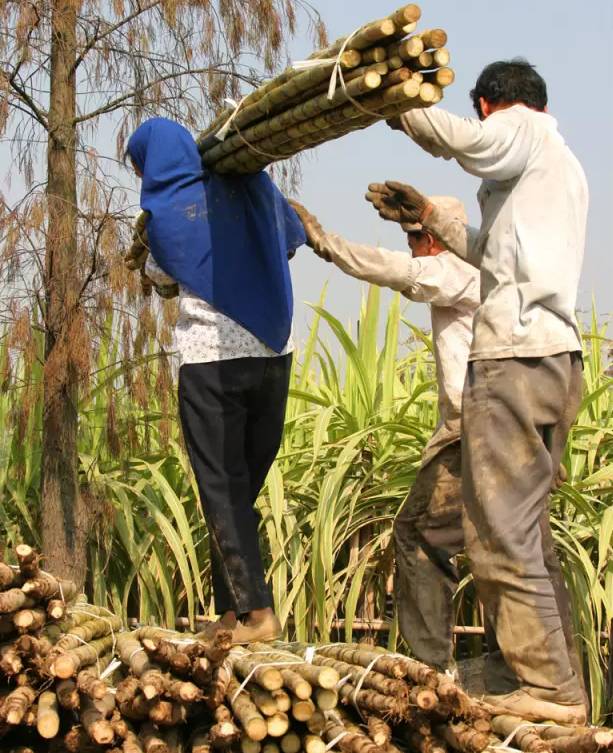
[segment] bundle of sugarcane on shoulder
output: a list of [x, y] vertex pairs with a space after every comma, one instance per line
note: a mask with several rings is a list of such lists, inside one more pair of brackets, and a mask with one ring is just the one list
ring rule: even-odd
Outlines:
[[127, 631], [120, 618], [105, 608], [88, 603], [71, 583], [41, 569], [38, 553], [24, 544], [15, 549], [16, 566], [0, 562], [0, 751], [26, 753], [210, 753], [220, 751], [239, 753], [398, 753], [399, 749], [421, 753], [476, 753], [505, 743], [528, 753], [594, 753], [613, 749], [613, 731], [602, 728], [578, 728], [531, 724], [517, 718], [497, 714], [495, 709], [468, 695], [454, 679], [408, 657], [371, 646], [348, 644], [315, 645], [277, 641], [233, 647], [231, 630], [184, 633], [147, 625]]
[[448, 67], [450, 56], [446, 47], [447, 33], [439, 28], [417, 30], [422, 11], [416, 4], [408, 4], [383, 19], [371, 22], [326, 48], [313, 53], [308, 60], [294, 65], [247, 96], [235, 107], [224, 110], [200, 135], [198, 141], [205, 165], [220, 173], [254, 173], [273, 162], [288, 158], [302, 151], [418, 107], [427, 107], [440, 101], [445, 87], [454, 81], [454, 71]]

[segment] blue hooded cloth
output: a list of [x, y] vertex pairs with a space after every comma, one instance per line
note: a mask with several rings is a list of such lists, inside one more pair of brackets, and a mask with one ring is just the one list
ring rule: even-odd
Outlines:
[[140, 207], [148, 212], [147, 231], [151, 253], [162, 270], [221, 312], [241, 325], [276, 352], [281, 352], [290, 336], [293, 309], [293, 296], [287, 256], [305, 242], [304, 229], [296, 214], [266, 173], [235, 177], [218, 175], [203, 168], [196, 144], [190, 133], [179, 124], [164, 118], [152, 118], [141, 125], [129, 139], [127, 152], [142, 174]]

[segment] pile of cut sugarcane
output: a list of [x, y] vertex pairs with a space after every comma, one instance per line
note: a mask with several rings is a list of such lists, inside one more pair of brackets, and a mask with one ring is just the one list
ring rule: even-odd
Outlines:
[[244, 648], [231, 645], [231, 632], [222, 629], [209, 633], [182, 633], [149, 626], [126, 631], [117, 616], [76, 596], [75, 585], [41, 570], [37, 554], [25, 544], [16, 548], [17, 567], [0, 563], [0, 750], [10, 753], [213, 753], [219, 751], [242, 753], [396, 753], [404, 749], [420, 753], [478, 753], [505, 740], [527, 753], [592, 753], [613, 748], [613, 731], [597, 728], [536, 727], [517, 718], [492, 714], [493, 709], [466, 694], [453, 679], [405, 656], [366, 646], [342, 644], [315, 646], [297, 643], [256, 643]]
[[[454, 82], [454, 71], [448, 67], [450, 56], [446, 47], [447, 35], [443, 29], [415, 30], [422, 13], [417, 5], [409, 3], [385, 18], [367, 24], [349, 36], [338, 40], [328, 48], [314, 52], [306, 62], [308, 67], [291, 67], [244, 98], [237, 108], [224, 110], [199, 137], [199, 144], [205, 164], [220, 173], [254, 173], [273, 162], [291, 157], [299, 152], [418, 107], [426, 107], [441, 101], [444, 87]], [[331, 78], [336, 79], [339, 68], [341, 73], [335, 89], [329, 87]]]

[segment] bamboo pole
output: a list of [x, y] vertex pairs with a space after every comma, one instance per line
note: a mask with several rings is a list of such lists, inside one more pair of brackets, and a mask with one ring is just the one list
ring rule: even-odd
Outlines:
[[29, 596], [35, 599], [41, 599], [60, 598], [64, 601], [71, 601], [77, 594], [77, 588], [74, 582], [57, 578], [50, 574], [40, 571], [36, 577], [26, 581], [22, 587], [22, 591]]
[[103, 656], [113, 647], [115, 640], [113, 635], [108, 635], [93, 641], [88, 644], [59, 655], [53, 661], [50, 667], [51, 674], [61, 679], [67, 679], [75, 675], [81, 668], [95, 663], [99, 656]]
[[445, 67], [431, 72], [427, 72], [423, 74], [423, 81], [434, 84], [440, 87], [445, 87], [451, 85], [455, 79], [455, 73], [452, 68]]
[[354, 705], [364, 711], [395, 720], [399, 721], [408, 716], [409, 712], [409, 701], [405, 698], [394, 698], [380, 694], [375, 691], [368, 689], [363, 689], [357, 690], [353, 685], [346, 683], [339, 688], [339, 696], [343, 703], [347, 705]]
[[421, 11], [418, 5], [414, 4], [409, 4], [403, 6], [389, 16], [389, 17], [397, 27], [403, 28], [410, 24], [416, 23], [421, 18]]
[[453, 748], [463, 753], [481, 753], [488, 747], [490, 739], [487, 734], [476, 731], [465, 723], [461, 722], [457, 723], [448, 722], [436, 728], [437, 734], [449, 744]]
[[234, 672], [244, 678], [249, 677], [267, 690], [275, 690], [280, 689], [283, 685], [283, 678], [279, 669], [273, 666], [267, 666], [258, 658], [251, 658], [248, 652], [245, 651], [237, 652], [230, 658]]
[[568, 737], [556, 738], [549, 742], [554, 753], [597, 753], [600, 751], [613, 750], [613, 731], [609, 730], [601, 730], [595, 729], [581, 735], [572, 735]]
[[367, 726], [369, 736], [378, 747], [385, 747], [390, 743], [392, 738], [392, 730], [389, 724], [379, 717], [370, 714], [367, 719]]
[[282, 753], [299, 753], [303, 744], [301, 738], [296, 732], [290, 731], [282, 737], [279, 743]]
[[326, 657], [315, 655], [312, 662], [317, 666], [323, 666], [332, 668], [338, 673], [339, 677], [348, 677], [354, 685], [360, 682], [364, 688], [370, 688], [384, 695], [392, 695], [400, 697], [407, 697], [409, 690], [408, 685], [403, 680], [395, 679], [374, 670], [366, 672], [364, 667], [358, 666]]
[[284, 712], [288, 712], [291, 708], [291, 699], [289, 694], [282, 688], [278, 690], [270, 692], [274, 699], [277, 706], [278, 710]]
[[553, 725], [538, 729], [540, 736], [545, 740], [552, 740], [561, 737], [567, 737], [573, 735], [582, 735], [589, 732], [594, 728], [586, 727], [571, 727], [555, 725]]
[[[271, 661], [280, 662], [289, 662], [293, 659], [295, 663], [291, 668], [286, 670], [280, 667], [284, 680], [284, 685], [300, 699], [306, 699], [311, 696], [313, 687], [328, 689], [334, 688], [340, 679], [340, 675], [333, 667], [315, 666], [301, 659], [291, 652], [285, 651], [275, 651], [267, 644], [257, 642], [250, 645], [253, 651], [266, 652]], [[288, 684], [285, 679], [292, 676], [292, 683]]]
[[446, 32], [442, 29], [432, 29], [421, 31], [418, 35], [422, 40], [425, 49], [435, 49], [444, 47], [446, 45], [448, 37]]
[[46, 622], [47, 618], [46, 610], [40, 607], [33, 607], [29, 609], [23, 609], [16, 611], [13, 615], [13, 623], [18, 632], [23, 633], [30, 631], [36, 632], [42, 629]]
[[337, 741], [336, 745], [345, 753], [383, 753], [383, 749], [374, 744], [367, 735], [349, 730], [338, 720], [331, 720], [326, 723], [324, 730], [324, 737], [329, 743], [335, 740]]
[[76, 684], [79, 691], [87, 695], [94, 700], [98, 700], [104, 697], [108, 691], [108, 687], [107, 683], [100, 679], [100, 673], [109, 666], [114, 656], [110, 653], [105, 656], [100, 658], [94, 667], [88, 667], [78, 672], [76, 679]]
[[338, 694], [335, 690], [331, 689], [318, 688], [315, 692], [315, 703], [318, 708], [325, 712], [334, 709], [337, 705], [339, 698]]
[[388, 58], [400, 57], [403, 61], [411, 63], [421, 55], [424, 51], [424, 45], [422, 39], [416, 35], [403, 40], [393, 43], [387, 47], [387, 52]]
[[137, 632], [133, 633], [125, 633], [117, 634], [116, 648], [117, 653], [122, 662], [127, 666], [134, 675], [139, 676], [149, 669], [153, 667], [138, 637]]
[[[266, 117], [275, 112], [281, 107], [320, 83], [329, 79], [333, 66], [332, 62], [298, 72], [288, 69], [288, 74], [280, 77], [264, 87], [258, 96], [254, 93], [245, 99], [233, 122], [235, 127], [241, 129], [262, 117]], [[198, 136], [197, 141], [202, 151], [206, 151], [212, 142], [207, 137], [215, 133], [228, 119], [235, 112], [229, 108], [210, 126]], [[356, 51], [349, 51], [344, 55], [341, 67], [350, 69], [358, 67], [361, 62], [361, 55]], [[275, 81], [281, 81], [277, 85], [272, 85]]]
[[36, 601], [30, 597], [20, 588], [13, 588], [0, 592], [0, 614], [7, 614], [25, 608], [31, 608], [36, 606]]
[[120, 617], [113, 616], [109, 616], [91, 618], [85, 622], [73, 628], [68, 632], [55, 644], [54, 651], [57, 652], [68, 651], [91, 641], [96, 638], [116, 633], [122, 628], [122, 621]]
[[310, 698], [306, 699], [299, 699], [294, 697], [292, 700], [291, 712], [293, 717], [298, 721], [303, 722], [307, 722], [312, 717], [316, 710], [316, 708], [313, 702]]
[[420, 86], [413, 78], [403, 83], [389, 88], [377, 94], [362, 98], [361, 102], [367, 113], [352, 104], [336, 109], [331, 112], [301, 123], [296, 127], [259, 142], [251, 148], [245, 147], [219, 161], [215, 166], [216, 172], [252, 172], [271, 162], [286, 158], [289, 155], [318, 144], [344, 135], [355, 129], [367, 127], [378, 120], [410, 109], [410, 105], [421, 106], [433, 98], [437, 87], [431, 84]]
[[261, 713], [265, 716], [272, 716], [280, 711], [275, 699], [270, 691], [266, 690], [255, 683], [249, 683], [246, 688], [255, 704]]
[[51, 740], [56, 737], [60, 729], [60, 717], [58, 707], [57, 695], [51, 690], [47, 690], [43, 693], [41, 693], [38, 699], [38, 707], [36, 715], [36, 728], [40, 736], [46, 740]]
[[12, 567], [4, 562], [0, 561], [0, 591], [4, 591], [12, 587], [19, 587], [23, 581], [23, 578], [18, 569]]
[[15, 547], [15, 553], [17, 557], [20, 572], [26, 579], [37, 576], [39, 572], [40, 555], [31, 547], [25, 544], [20, 544]]
[[265, 720], [260, 713], [247, 692], [243, 690], [238, 692], [240, 687], [235, 678], [231, 678], [226, 693], [226, 697], [236, 718], [239, 722], [247, 736], [252, 740], [258, 742], [264, 739], [267, 734], [267, 725]]
[[361, 57], [361, 64], [366, 65], [376, 63], [381, 63], [386, 60], [387, 56], [386, 48], [382, 46], [375, 46], [362, 52]]
[[268, 737], [279, 738], [285, 735], [290, 730], [290, 723], [288, 715], [282, 712], [276, 712], [274, 715], [270, 716], [266, 719]]
[[446, 47], [442, 47], [433, 51], [433, 61], [435, 66], [441, 67], [445, 67], [449, 65], [451, 58], [449, 51]]
[[355, 98], [364, 93], [369, 92], [379, 87], [381, 83], [381, 77], [376, 71], [370, 70], [359, 78], [353, 79], [346, 84], [346, 91], [339, 87], [331, 99], [325, 93], [298, 105], [279, 115], [250, 128], [243, 133], [233, 135], [207, 151], [203, 155], [203, 162], [207, 165], [213, 165], [225, 155], [233, 152], [240, 148], [246, 142], [253, 143], [296, 124], [309, 119], [322, 112], [332, 109], [345, 102], [351, 97]]
[[2, 708], [2, 716], [9, 725], [16, 725], [21, 723], [30, 708], [36, 699], [36, 692], [31, 686], [23, 686], [17, 688], [6, 696]]
[[100, 745], [109, 745], [114, 741], [115, 735], [112, 725], [105, 717], [104, 713], [99, 710], [89, 698], [83, 697], [81, 705], [80, 720], [89, 737], [95, 742]]
[[512, 735], [510, 742], [515, 741], [516, 746], [526, 753], [551, 753], [552, 749], [551, 745], [546, 741], [541, 738], [537, 731], [537, 728], [526, 725], [525, 721], [520, 718], [508, 715], [500, 715], [492, 719], [492, 728], [495, 734], [504, 739]]

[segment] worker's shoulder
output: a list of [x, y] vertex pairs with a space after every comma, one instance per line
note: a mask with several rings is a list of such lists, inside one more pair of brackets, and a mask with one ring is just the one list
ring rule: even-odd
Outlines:
[[494, 128], [503, 125], [511, 125], [515, 128], [521, 127], [538, 132], [543, 132], [558, 133], [558, 126], [557, 121], [553, 116], [546, 112], [538, 111], [521, 104], [516, 104], [504, 109], [498, 110], [491, 114], [484, 122], [484, 126]]
[[474, 266], [452, 252], [446, 249], [436, 256], [446, 267], [452, 268], [459, 274], [467, 278], [472, 278], [478, 281], [480, 274], [479, 269]]

